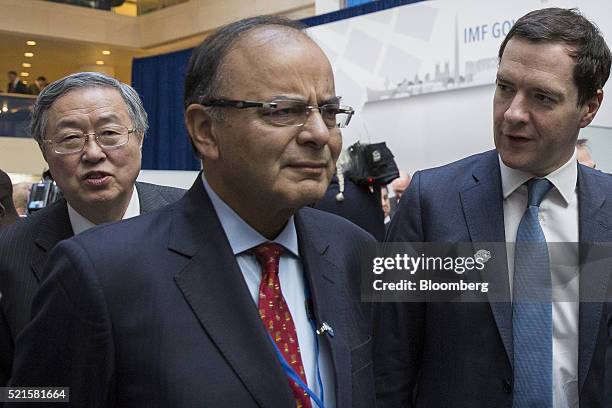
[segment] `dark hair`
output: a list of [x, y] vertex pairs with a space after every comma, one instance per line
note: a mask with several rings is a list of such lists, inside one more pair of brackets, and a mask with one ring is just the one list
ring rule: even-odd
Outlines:
[[578, 90], [578, 105], [581, 106], [594, 96], [604, 85], [609, 77], [611, 61], [610, 51], [598, 28], [591, 22], [579, 13], [577, 9], [547, 8], [533, 11], [520, 18], [510, 30], [500, 47], [498, 55], [500, 62], [509, 39], [516, 37], [536, 43], [545, 42], [559, 42], [568, 44], [571, 48], [569, 55], [575, 60], [573, 78]]
[[267, 26], [278, 26], [297, 31], [302, 33], [305, 26], [298, 22], [279, 16], [264, 15], [245, 19], [223, 26], [205, 39], [192, 53], [187, 69], [184, 92], [184, 107], [186, 108], [193, 103], [197, 103], [202, 100], [216, 97], [221, 85], [220, 68], [224, 59], [234, 44], [247, 33], [253, 30]]
[[45, 81], [45, 82], [47, 81], [46, 77], [42, 76], [40, 76], [36, 78], [36, 80]]
[[7, 72], [9, 73], [7, 74], [17, 76], [17, 72], [12, 70]]
[[577, 138], [576, 145], [578, 147], [583, 147], [588, 148], [588, 139], [584, 138], [579, 138], [578, 140]]

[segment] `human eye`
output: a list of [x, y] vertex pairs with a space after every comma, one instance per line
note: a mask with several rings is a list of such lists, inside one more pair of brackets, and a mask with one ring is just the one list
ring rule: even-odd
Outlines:
[[270, 110], [271, 114], [278, 116], [286, 116], [300, 114], [305, 111], [306, 104], [302, 102], [296, 101], [278, 101], [274, 103], [274, 106]]
[[107, 127], [100, 129], [95, 133], [101, 137], [116, 137], [122, 135], [124, 132], [123, 128], [117, 127]]
[[503, 82], [498, 79], [496, 82], [496, 84], [497, 90], [503, 93], [512, 91], [511, 90], [511, 86], [506, 83]]
[[300, 101], [282, 100], [272, 101], [269, 108], [263, 114], [269, 116], [270, 120], [274, 123], [282, 125], [289, 125], [291, 126], [303, 124], [303, 121], [306, 116], [306, 103]]
[[63, 132], [58, 135], [55, 139], [54, 142], [62, 144], [66, 143], [77, 142], [84, 137], [83, 133], [74, 131], [66, 131], [68, 132]]
[[556, 101], [552, 97], [544, 93], [538, 92], [534, 94], [534, 98], [541, 103], [547, 105], [553, 104]]
[[58, 147], [64, 150], [78, 150], [82, 146], [85, 136], [82, 132], [76, 131], [67, 131], [59, 134], [53, 139], [53, 143]]
[[342, 112], [341, 111], [340, 106], [337, 104], [327, 104], [321, 107], [322, 114], [326, 117], [333, 118], [337, 115], [337, 114]]

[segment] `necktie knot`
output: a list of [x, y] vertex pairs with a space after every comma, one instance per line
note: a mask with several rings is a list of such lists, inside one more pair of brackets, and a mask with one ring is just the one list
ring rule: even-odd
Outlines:
[[252, 249], [253, 254], [255, 255], [262, 267], [264, 271], [272, 270], [277, 273], [278, 271], [278, 264], [281, 256], [284, 250], [283, 246], [279, 244], [273, 243], [266, 243], [258, 246]]
[[548, 180], [544, 178], [532, 178], [527, 182], [528, 190], [528, 206], [534, 206], [539, 207], [542, 201], [546, 195], [553, 187], [552, 183]]

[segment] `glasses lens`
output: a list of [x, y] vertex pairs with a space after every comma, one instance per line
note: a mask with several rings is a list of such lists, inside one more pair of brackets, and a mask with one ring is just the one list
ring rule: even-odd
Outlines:
[[57, 137], [53, 139], [54, 151], [57, 153], [64, 154], [76, 152], [80, 151], [83, 147], [85, 142], [86, 136], [81, 132], [76, 132], [68, 132], [60, 133]]
[[98, 142], [102, 147], [107, 148], [114, 148], [119, 147], [127, 143], [129, 139], [129, 133], [127, 128], [123, 126], [117, 125], [110, 125], [96, 130], [95, 134]]
[[343, 128], [347, 126], [352, 116], [352, 109], [348, 107], [332, 104], [321, 106], [321, 114], [326, 124], [330, 129], [336, 127]]
[[288, 126], [301, 126], [306, 122], [307, 114], [307, 104], [299, 101], [283, 100], [275, 100], [270, 103], [271, 107], [267, 108], [267, 114], [271, 122], [279, 125]]

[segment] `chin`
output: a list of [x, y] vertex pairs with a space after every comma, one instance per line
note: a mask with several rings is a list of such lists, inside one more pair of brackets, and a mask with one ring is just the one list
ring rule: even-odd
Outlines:
[[302, 189], [291, 191], [284, 194], [285, 199], [291, 208], [300, 208], [304, 206], [312, 204], [319, 200], [324, 196], [326, 189], [324, 188], [302, 188]]

